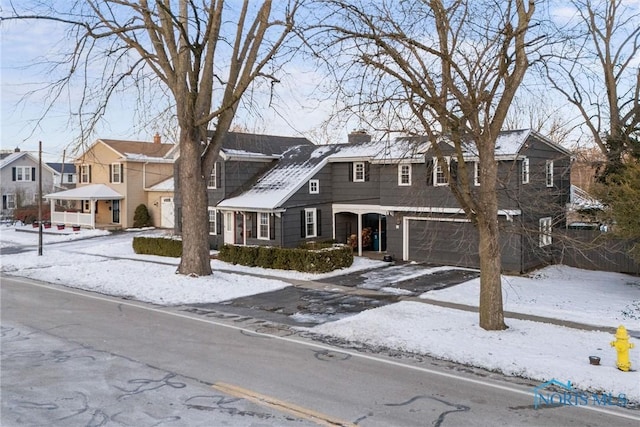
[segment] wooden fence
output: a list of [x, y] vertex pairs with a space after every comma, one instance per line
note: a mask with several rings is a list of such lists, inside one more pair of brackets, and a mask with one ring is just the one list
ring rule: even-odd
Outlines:
[[578, 268], [640, 275], [640, 264], [627, 254], [634, 244], [631, 240], [617, 238], [597, 230], [563, 230], [555, 241], [554, 262]]

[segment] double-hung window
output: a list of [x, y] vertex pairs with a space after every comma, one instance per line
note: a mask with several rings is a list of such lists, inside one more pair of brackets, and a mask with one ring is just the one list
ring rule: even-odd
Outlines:
[[546, 217], [539, 220], [539, 246], [542, 247], [550, 245], [552, 242], [552, 217]]
[[474, 184], [475, 186], [479, 186], [481, 181], [480, 176], [480, 166], [478, 161], [475, 161], [474, 164]]
[[435, 186], [439, 186], [448, 185], [448, 179], [446, 171], [449, 168], [450, 160], [447, 156], [444, 159], [443, 165], [436, 156], [433, 160], [434, 162], [434, 170], [433, 168], [434, 177], [433, 181]]
[[91, 166], [89, 165], [84, 164], [80, 166], [80, 183], [90, 183], [91, 181]]
[[529, 158], [524, 158], [522, 161], [521, 180], [523, 184], [528, 184], [530, 179], [530, 167]]
[[270, 238], [269, 233], [270, 224], [269, 221], [270, 217], [269, 213], [258, 213], [258, 220], [259, 221], [258, 228], [258, 239], [264, 239], [268, 240]]
[[316, 237], [317, 224], [316, 221], [316, 209], [314, 208], [304, 209], [305, 215], [305, 237], [309, 238], [310, 237]]
[[110, 166], [110, 172], [111, 182], [114, 183], [121, 183], [123, 182], [122, 169], [122, 164], [120, 163], [112, 163]]
[[354, 162], [353, 167], [353, 181], [356, 182], [364, 182], [365, 180], [365, 163], [363, 162]]
[[211, 173], [207, 182], [207, 188], [212, 189], [216, 189], [217, 187], [217, 183], [216, 176], [217, 172], [216, 169], [216, 165], [215, 162]]
[[411, 184], [411, 164], [401, 164], [399, 165], [398, 166], [398, 185], [401, 186], [410, 186]]
[[554, 178], [553, 174], [554, 170], [554, 162], [551, 160], [547, 160], [546, 163], [546, 186], [549, 187], [553, 187], [554, 183]]
[[16, 207], [16, 195], [14, 194], [6, 194], [4, 195], [3, 196], [3, 204], [2, 208], [5, 209], [15, 209]]
[[35, 176], [32, 176], [32, 172], [35, 168], [23, 166], [17, 166], [19, 167], [15, 167], [14, 174], [14, 181], [30, 181], [35, 180]]
[[217, 213], [216, 209], [212, 207], [208, 207], [209, 233], [209, 234], [213, 235], [217, 234], [217, 223], [216, 221]]

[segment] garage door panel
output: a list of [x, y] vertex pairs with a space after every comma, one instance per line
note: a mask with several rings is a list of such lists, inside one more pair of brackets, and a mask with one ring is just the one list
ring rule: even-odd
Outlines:
[[420, 262], [470, 267], [478, 267], [479, 263], [478, 248], [478, 233], [471, 223], [465, 222], [453, 222], [426, 220], [409, 220], [408, 224], [409, 228], [408, 233], [409, 238], [408, 247], [409, 260]]

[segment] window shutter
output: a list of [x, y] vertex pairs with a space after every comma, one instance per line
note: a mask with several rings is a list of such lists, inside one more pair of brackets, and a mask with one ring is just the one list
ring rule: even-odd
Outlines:
[[216, 214], [216, 232], [218, 235], [223, 233], [222, 232], [221, 223], [222, 219], [222, 215], [220, 211], [217, 211]]
[[113, 183], [113, 169], [114, 165], [110, 165], [109, 170], [109, 182], [112, 183]]
[[124, 168], [123, 164], [121, 164], [119, 165], [120, 173], [120, 183], [124, 183]]
[[271, 214], [270, 213], [269, 220], [269, 232], [270, 240], [275, 240], [275, 225], [276, 219], [275, 215]]
[[458, 168], [458, 162], [451, 159], [449, 163], [450, 167], [450, 171], [451, 183], [455, 183], [457, 182]]
[[32, 181], [36, 181], [36, 169], [37, 168], [33, 167], [31, 169], [31, 179]]
[[2, 197], [2, 209], [7, 209], [7, 197], [8, 196], [4, 195]]
[[427, 160], [426, 165], [426, 185], [429, 186], [433, 186], [434, 182], [433, 179], [434, 167], [433, 160]]
[[348, 180], [349, 182], [353, 182], [354, 165], [351, 161], [348, 165]]
[[365, 181], [369, 181], [369, 174], [370, 164], [367, 162], [365, 162], [364, 165], [364, 179]]
[[12, 181], [16, 181], [16, 167], [12, 167]]
[[251, 223], [251, 227], [252, 233], [250, 233], [247, 237], [251, 236], [252, 237], [258, 237], [258, 213], [254, 213], [252, 214]]
[[217, 162], [216, 161], [215, 168], [215, 172], [216, 188], [219, 189], [221, 188], [221, 175], [220, 164]]
[[322, 234], [322, 230], [321, 223], [322, 225], [321, 216], [321, 210], [319, 209], [317, 209], [316, 214], [316, 234], [317, 236], [321, 236]]
[[300, 212], [301, 232], [301, 238], [305, 238], [306, 236], [306, 222], [305, 213], [304, 209]]
[[90, 184], [92, 180], [91, 179], [91, 165], [88, 165], [88, 181]]

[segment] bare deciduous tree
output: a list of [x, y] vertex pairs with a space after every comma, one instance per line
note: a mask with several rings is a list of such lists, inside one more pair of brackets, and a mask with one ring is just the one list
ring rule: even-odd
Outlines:
[[640, 13], [623, 0], [571, 0], [576, 16], [556, 29], [561, 38], [549, 58], [543, 63], [546, 76], [554, 89], [564, 96], [578, 111], [595, 142], [604, 154], [611, 158], [620, 157], [623, 153], [612, 153], [606, 138], [616, 141], [627, 140], [631, 135], [640, 133], [640, 69], [637, 58], [640, 53]]
[[[501, 289], [501, 258], [498, 226], [496, 140], [505, 122], [508, 110], [529, 66], [529, 53], [537, 43], [529, 37], [535, 6], [534, 1], [516, 0], [502, 2], [459, 0], [448, 2], [438, 0], [409, 2], [383, 1], [379, 2], [328, 0], [320, 3], [329, 13], [316, 36], [324, 42], [311, 43], [316, 55], [325, 56], [338, 77], [344, 102], [358, 110], [360, 116], [373, 117], [386, 124], [387, 130], [424, 135], [434, 142], [445, 138], [454, 144], [458, 163], [459, 185], [451, 185], [451, 189], [468, 217], [478, 229], [481, 273], [480, 326], [488, 330], [505, 329]], [[477, 194], [472, 190], [463, 156], [465, 150], [474, 151], [479, 158], [481, 186]], [[432, 144], [440, 160], [444, 164], [443, 156], [436, 144]]]
[[[56, 10], [50, 3], [35, 1], [31, 2], [17, 2], [3, 8], [1, 20], [46, 20], [68, 25], [69, 47], [67, 56], [53, 68], [66, 67], [66, 75], [48, 85], [51, 102], [55, 101], [76, 76], [88, 77], [95, 64], [104, 70], [96, 80], [86, 79], [82, 99], [77, 109], [85, 132], [91, 130], [102, 117], [107, 106], [119, 92], [133, 90], [159, 92], [177, 118], [180, 154], [178, 183], [182, 206], [183, 255], [178, 269], [179, 273], [198, 276], [211, 274], [209, 253], [206, 181], [216, 160], [224, 136], [231, 124], [244, 93], [257, 79], [278, 80], [266, 67], [279, 53], [292, 30], [298, 1], [278, 2], [272, 7], [272, 0], [254, 1], [204, 0], [200, 2], [185, 0], [89, 0], [61, 5], [67, 10]], [[85, 110], [93, 101], [97, 107], [85, 117]], [[275, 7], [279, 13], [279, 19], [274, 18]], [[213, 127], [213, 137], [206, 134]]]

